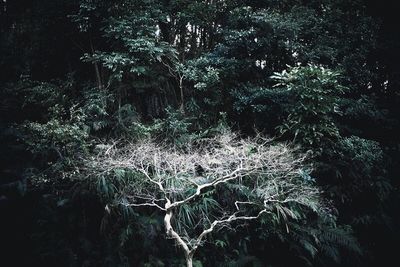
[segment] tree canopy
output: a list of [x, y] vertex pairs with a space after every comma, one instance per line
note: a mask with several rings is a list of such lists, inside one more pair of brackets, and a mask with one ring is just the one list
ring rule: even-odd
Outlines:
[[370, 0], [251, 0], [40, 0], [5, 0], [0, 2], [0, 132], [1, 148], [0, 208], [4, 210], [0, 227], [6, 248], [3, 262], [8, 266], [233, 266], [383, 266], [396, 260], [396, 246], [400, 239], [399, 195], [400, 123], [399, 65], [400, 37], [396, 11], [391, 4]]

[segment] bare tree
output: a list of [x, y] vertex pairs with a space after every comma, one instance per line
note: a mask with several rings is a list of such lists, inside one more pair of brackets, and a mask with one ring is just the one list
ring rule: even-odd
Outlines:
[[[301, 176], [305, 157], [297, 155], [286, 144], [270, 145], [260, 138], [242, 139], [229, 132], [210, 139], [203, 139], [188, 145], [184, 151], [168, 145], [146, 140], [119, 148], [111, 147], [86, 163], [90, 172], [100, 176], [109, 174], [116, 170], [123, 170], [135, 173], [137, 177], [120, 192], [119, 204], [135, 207], [153, 207], [163, 213], [166, 235], [175, 240], [177, 245], [184, 251], [187, 266], [192, 266], [194, 253], [203, 243], [208, 235], [224, 227], [236, 227], [238, 223], [254, 220], [281, 211], [286, 216], [296, 218], [296, 213], [290, 208], [296, 205], [321, 213], [325, 212], [320, 200], [318, 189], [305, 181]], [[198, 205], [207, 198], [212, 200], [207, 208], [197, 209], [192, 215], [192, 225], [181, 210]], [[222, 198], [221, 192], [226, 192]]]
[[160, 57], [157, 59], [167, 68], [170, 75], [175, 79], [177, 83], [179, 88], [180, 100], [180, 108], [181, 112], [185, 112], [184, 87], [184, 79], [186, 78], [186, 74], [185, 74], [183, 61], [183, 59], [181, 63], [177, 56], [175, 57], [171, 57], [167, 59], [162, 59], [164, 58]]

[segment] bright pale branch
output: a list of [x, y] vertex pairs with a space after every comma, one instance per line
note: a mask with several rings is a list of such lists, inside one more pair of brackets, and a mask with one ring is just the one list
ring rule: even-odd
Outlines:
[[[213, 138], [203, 139], [188, 145], [184, 151], [164, 144], [158, 144], [150, 140], [145, 140], [119, 148], [113, 147], [86, 162], [90, 172], [99, 176], [110, 175], [116, 170], [123, 170], [135, 173], [137, 177], [120, 191], [121, 203], [128, 206], [155, 208], [164, 213], [164, 223], [167, 236], [173, 239], [183, 249], [188, 266], [192, 266], [193, 255], [208, 234], [224, 226], [231, 226], [237, 221], [248, 221], [257, 219], [264, 214], [273, 214], [278, 206], [290, 217], [296, 218], [296, 214], [284, 205], [289, 203], [308, 208], [318, 213], [324, 211], [319, 199], [319, 191], [302, 179], [304, 156], [296, 156], [287, 145], [269, 145], [258, 138], [250, 139], [241, 139], [229, 132]], [[211, 197], [212, 206], [190, 216], [197, 222], [189, 227], [180, 211], [184, 208], [193, 207]], [[229, 199], [221, 199], [214, 191], [217, 190], [229, 193]]]

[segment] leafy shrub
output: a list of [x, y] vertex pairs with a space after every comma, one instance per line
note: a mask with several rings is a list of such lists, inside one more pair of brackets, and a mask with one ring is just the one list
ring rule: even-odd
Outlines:
[[288, 134], [296, 139], [300, 142], [308, 147], [313, 147], [315, 151], [320, 151], [322, 143], [339, 138], [339, 132], [332, 115], [338, 112], [338, 104], [339, 96], [344, 92], [345, 88], [339, 82], [339, 72], [330, 70], [321, 66], [311, 65], [303, 67], [292, 67], [280, 73], [275, 73], [271, 78], [279, 82], [276, 86], [282, 87], [289, 92], [294, 101], [289, 109], [289, 114], [285, 121], [277, 128], [281, 134]]

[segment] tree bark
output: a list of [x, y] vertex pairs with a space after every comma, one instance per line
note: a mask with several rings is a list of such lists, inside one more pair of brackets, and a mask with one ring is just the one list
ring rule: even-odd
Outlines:
[[[103, 89], [103, 84], [102, 79], [99, 68], [98, 62], [94, 62], [94, 66], [95, 70], [97, 84], [99, 89]], [[93, 55], [95, 52], [92, 41], [90, 38], [90, 41], [91, 51]]]
[[193, 255], [192, 253], [188, 253], [190, 254], [186, 255], [186, 266], [188, 267], [192, 267], [193, 265]]
[[183, 250], [185, 254], [185, 256], [187, 267], [192, 267], [193, 265], [193, 252], [195, 251], [190, 250], [190, 249], [186, 243], [173, 228], [171, 222], [171, 221], [173, 214], [171, 207], [171, 203], [168, 199], [165, 205], [165, 207], [166, 213], [164, 217], [164, 222], [166, 233], [169, 237], [173, 238], [177, 243]]
[[183, 81], [183, 77], [182, 75], [179, 79], [179, 83], [180, 95], [181, 100], [180, 111], [183, 113], [185, 113], [185, 107], [184, 94]]

